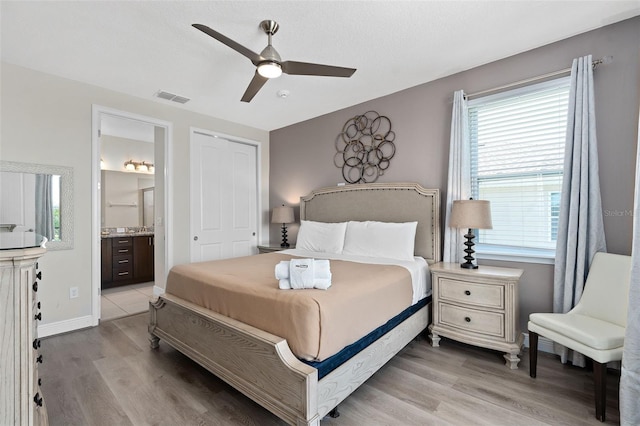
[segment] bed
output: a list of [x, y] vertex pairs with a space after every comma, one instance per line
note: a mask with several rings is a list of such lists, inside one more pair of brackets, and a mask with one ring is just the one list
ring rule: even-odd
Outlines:
[[[423, 300], [421, 304], [416, 304], [410, 312], [389, 321], [372, 343], [344, 359], [339, 359], [326, 375], [319, 376], [319, 369], [295, 356], [286, 339], [241, 321], [206, 308], [174, 294], [166, 293], [150, 303], [150, 320], [149, 329], [151, 346], [157, 348], [161, 339], [288, 423], [299, 425], [315, 425], [415, 337], [426, 328], [429, 322], [430, 304]], [[429, 263], [438, 262], [440, 256], [439, 193], [438, 189], [427, 189], [415, 183], [394, 184], [364, 184], [319, 189], [302, 198], [300, 204], [300, 219], [328, 223], [352, 221], [408, 222], [417, 221], [414, 255], [423, 257]], [[276, 253], [257, 255], [263, 260]]]

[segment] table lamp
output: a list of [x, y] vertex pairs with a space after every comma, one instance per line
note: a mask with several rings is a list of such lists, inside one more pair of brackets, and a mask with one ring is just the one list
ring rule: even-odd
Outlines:
[[277, 207], [273, 209], [271, 223], [282, 223], [282, 242], [280, 246], [283, 248], [287, 248], [291, 246], [287, 241], [287, 231], [286, 224], [294, 222], [294, 212], [292, 207], [288, 207], [283, 204], [281, 207]]
[[485, 200], [457, 200], [453, 201], [450, 219], [449, 226], [457, 228], [467, 228], [469, 232], [463, 236], [468, 240], [464, 244], [467, 248], [463, 251], [468, 254], [463, 258], [467, 261], [459, 266], [463, 268], [470, 269], [476, 269], [479, 267], [474, 262], [473, 240], [475, 236], [472, 231], [474, 229], [492, 229], [492, 225], [490, 205], [489, 201]]

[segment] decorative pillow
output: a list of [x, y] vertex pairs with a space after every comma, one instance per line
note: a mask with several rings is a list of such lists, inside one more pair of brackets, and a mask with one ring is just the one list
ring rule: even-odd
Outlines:
[[343, 250], [343, 254], [361, 255], [362, 256], [387, 258], [403, 260], [413, 260], [414, 256], [415, 235], [417, 226], [417, 222], [394, 223], [370, 221], [360, 222], [351, 221], [347, 223], [347, 228]]
[[298, 234], [296, 244], [296, 249], [300, 249], [318, 252], [342, 254], [347, 224], [346, 222], [332, 223], [319, 222], [302, 220]]

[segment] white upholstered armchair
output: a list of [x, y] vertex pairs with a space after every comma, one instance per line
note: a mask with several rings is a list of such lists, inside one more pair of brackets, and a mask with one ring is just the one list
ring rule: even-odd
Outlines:
[[606, 253], [596, 253], [592, 262], [582, 296], [577, 305], [567, 314], [549, 313], [535, 313], [530, 315], [528, 326], [529, 334], [530, 376], [536, 378], [537, 351], [538, 335], [542, 335], [593, 360], [596, 416], [601, 421], [605, 421], [606, 391], [606, 372], [607, 362], [622, 360], [627, 313], [631, 263], [631, 257]]

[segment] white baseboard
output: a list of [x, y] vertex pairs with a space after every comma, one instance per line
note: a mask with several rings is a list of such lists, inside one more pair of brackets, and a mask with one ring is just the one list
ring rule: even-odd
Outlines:
[[88, 315], [81, 317], [75, 318], [52, 323], [38, 325], [38, 337], [45, 337], [59, 334], [77, 330], [94, 326], [93, 320], [93, 316]]
[[[555, 353], [554, 348], [553, 341], [542, 336], [539, 336], [538, 341], [538, 350], [542, 352]], [[523, 333], [524, 337], [524, 347], [529, 348], [529, 333]]]
[[155, 296], [159, 296], [164, 294], [165, 293], [165, 289], [154, 285], [153, 290], [153, 295]]

